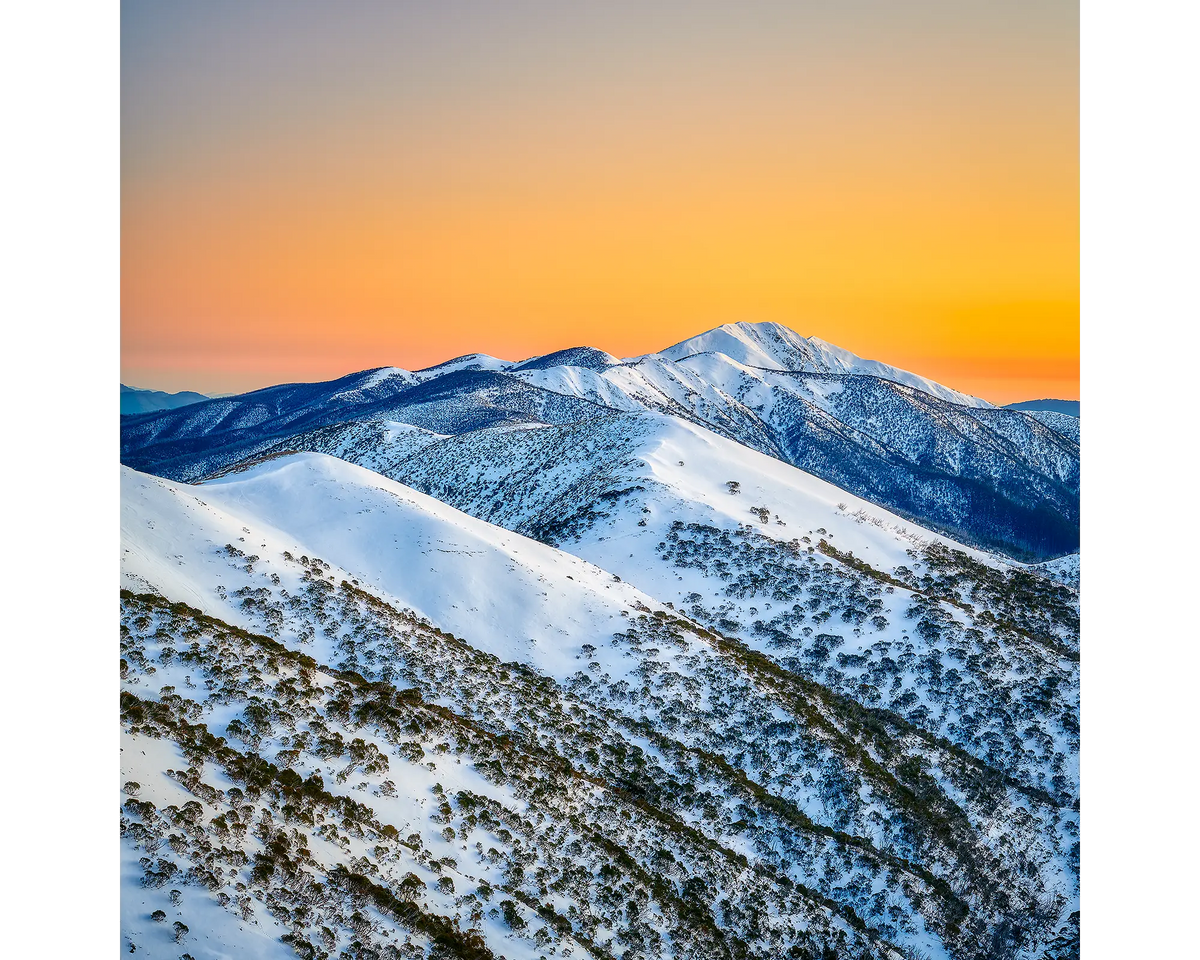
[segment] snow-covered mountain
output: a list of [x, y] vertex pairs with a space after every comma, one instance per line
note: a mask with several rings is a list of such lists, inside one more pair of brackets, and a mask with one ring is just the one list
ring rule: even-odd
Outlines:
[[195, 487], [122, 468], [122, 936], [142, 955], [324, 956], [867, 957], [1042, 958], [1078, 944], [1078, 599], [1062, 561], [1050, 577], [959, 545], [781, 462], [690, 423], [658, 414], [609, 412], [552, 426], [508, 424], [448, 435], [385, 419], [318, 425], [303, 436], [373, 470], [319, 453], [268, 455]]
[[655, 356], [598, 372], [565, 366], [513, 374], [531, 385], [621, 411], [655, 410], [688, 419], [747, 446], [793, 464], [922, 523], [986, 546], [1034, 556], [1056, 555], [1078, 547], [1079, 434], [1024, 413], [951, 403], [914, 388], [873, 376], [778, 371], [749, 367], [721, 354], [707, 353], [672, 361]]
[[460, 434], [509, 424], [566, 425], [626, 412], [656, 411], [689, 420], [750, 448], [792, 464], [919, 523], [976, 544], [1026, 558], [1053, 557], [1078, 549], [1079, 429], [1047, 414], [1000, 409], [921, 378], [803, 337], [777, 324], [736, 324], [716, 329], [657, 354], [622, 361], [584, 346], [513, 364], [475, 353], [414, 374], [392, 368], [366, 371], [326, 383], [285, 385], [161, 414], [132, 418], [122, 423], [122, 462], [173, 479], [196, 480], [274, 448], [307, 449], [302, 438], [338, 424], [400, 422], [439, 434]]
[[739, 322], [724, 325], [683, 341], [656, 355], [676, 362], [699, 354], [712, 353], [727, 357], [745, 366], [786, 371], [832, 374], [867, 375], [907, 385], [953, 403], [975, 407], [991, 407], [986, 401], [948, 388], [928, 379], [880, 362], [861, 358], [851, 352], [815, 337], [805, 338], [782, 324], [770, 322], [754, 323]]
[[[808, 673], [851, 697], [891, 645], [916, 644], [916, 656], [924, 656], [926, 636], [910, 633], [905, 608], [889, 603], [843, 607], [841, 625], [824, 629], [837, 636], [838, 658], [812, 662], [785, 652], [805, 650], [819, 623], [795, 608], [815, 563], [845, 553], [890, 572], [913, 564], [942, 565], [947, 552], [965, 557], [959, 571], [996, 560], [928, 531], [811, 475], [678, 419], [645, 414], [635, 417], [617, 415], [562, 427], [499, 427], [460, 436], [417, 435], [384, 425], [381, 434], [353, 435], [345, 428], [308, 444], [390, 476], [487, 521], [570, 551], [769, 656], [778, 650], [790, 669]], [[934, 701], [899, 684], [877, 701], [967, 748], [987, 752], [985, 727], [961, 727], [959, 720], [980, 706], [972, 697], [944, 696]], [[1074, 661], [1078, 656], [1076, 619], [1033, 623], [1037, 610], [1019, 615], [1045, 649]], [[992, 763], [1032, 785], [1043, 786], [1061, 773], [1048, 755], [1037, 761], [1022, 748], [989, 756]], [[985, 688], [996, 685], [993, 660], [966, 670]], [[1050, 670], [1075, 670], [1051, 657]]]

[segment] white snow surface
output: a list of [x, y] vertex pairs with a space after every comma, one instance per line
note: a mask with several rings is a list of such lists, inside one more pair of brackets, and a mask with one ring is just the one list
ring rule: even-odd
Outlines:
[[[753, 522], [761, 534], [784, 542], [818, 528], [826, 528], [831, 542], [842, 551], [850, 550], [879, 569], [891, 570], [910, 561], [906, 553], [916, 542], [941, 542], [982, 561], [999, 565], [998, 558], [921, 527], [794, 466], [748, 448], [687, 421], [672, 417], [660, 417], [640, 454], [644, 478], [658, 482], [671, 494], [660, 501], [682, 514], [678, 519], [716, 521], [719, 526]], [[768, 506], [772, 521], [761, 525], [751, 516], [750, 507]], [[605, 541], [616, 562], [620, 548], [616, 537]], [[737, 480], [741, 493], [731, 496], [726, 482]]]
[[[916, 542], [941, 541], [995, 566], [1002, 561], [938, 536], [796, 468], [678, 418], [644, 413], [635, 420], [631, 454], [617, 468], [618, 484], [642, 483], [642, 495], [624, 508], [625, 522], [596, 526], [570, 547], [588, 561], [493, 525], [363, 467], [320, 453], [282, 455], [199, 485], [178, 484], [122, 468], [122, 579], [125, 586], [183, 601], [230, 623], [254, 627], [225, 589], [240, 585], [220, 549], [226, 542], [262, 559], [260, 567], [294, 577], [278, 559], [284, 551], [323, 559], [334, 582], [348, 578], [397, 607], [406, 608], [506, 661], [521, 661], [562, 682], [580, 669], [580, 644], [590, 642], [604, 674], [631, 676], [638, 663], [607, 641], [626, 624], [625, 611], [641, 606], [664, 609], [652, 595], [680, 603], [693, 590], [715, 601], [716, 580], [666, 564], [658, 557], [657, 543], [674, 521], [710, 523], [724, 529], [750, 523], [761, 535], [783, 541], [813, 534], [887, 572], [912, 561], [907, 552]], [[191, 926], [211, 938], [211, 947], [193, 938], [186, 947], [194, 956], [279, 955], [260, 936], [209, 905]], [[509, 438], [532, 444], [556, 431], [545, 427], [483, 431], [472, 437], [443, 437], [399, 424], [376, 424], [386, 447], [413, 445], [415, 458], [426, 456], [420, 449]], [[172, 956], [164, 928], [145, 920], [163, 899], [134, 887], [135, 863], [124, 863], [123, 927], [155, 956]], [[398, 825], [416, 815], [435, 777], [404, 781], [392, 801], [371, 800], [380, 813]], [[125, 774], [143, 783], [153, 782], [152, 772], [179, 764], [159, 757], [123, 757]], [[585, 449], [578, 460], [559, 463], [557, 473], [543, 477], [548, 495], [593, 459]], [[484, 793], [494, 792], [465, 769], [435, 779]], [[903, 590], [888, 605], [889, 637], [902, 630]], [[471, 456], [469, 444], [461, 484], [470, 472], [508, 469]], [[944, 957], [936, 938], [918, 935], [922, 951]], [[820, 816], [819, 806], [798, 796], [797, 802], [810, 816]], [[750, 509], [767, 507], [770, 520], [763, 523]], [[741, 493], [731, 494], [727, 481], [737, 481]], [[434, 853], [459, 854], [448, 846]]]
[[505, 371], [514, 363], [480, 353], [474, 353], [448, 360], [434, 366], [417, 371], [413, 375], [416, 382], [425, 382], [449, 373], [461, 371]]
[[269, 556], [283, 551], [318, 556], [358, 579], [379, 596], [412, 610], [503, 659], [527, 662], [556, 677], [570, 676], [579, 668], [575, 658], [581, 636], [609, 636], [614, 628], [614, 614], [638, 602], [659, 610], [663, 605], [584, 560], [475, 518], [367, 469], [323, 454], [300, 454], [274, 459], [239, 473], [196, 486], [175, 483], [122, 468], [123, 579], [135, 590], [149, 583], [165, 595], [228, 616], [216, 593], [222, 564], [212, 546], [238, 542], [246, 526], [254, 531], [245, 550]]
[[360, 385], [360, 389], [371, 389], [393, 378], [405, 383], [417, 382], [415, 376], [409, 371], [396, 367], [382, 367], [372, 372], [370, 377]]
[[861, 358], [851, 352], [815, 337], [806, 338], [780, 323], [768, 322], [758, 323], [739, 322], [723, 325], [683, 341], [659, 352], [656, 356], [674, 361], [681, 361], [699, 354], [711, 353], [720, 354], [746, 366], [776, 370], [838, 374], [870, 375], [911, 386], [950, 402], [976, 407], [991, 407], [987, 401], [959, 392], [928, 379], [882, 362]]
[[1080, 553], [1077, 552], [1032, 566], [1033, 570], [1078, 588], [1080, 583]]

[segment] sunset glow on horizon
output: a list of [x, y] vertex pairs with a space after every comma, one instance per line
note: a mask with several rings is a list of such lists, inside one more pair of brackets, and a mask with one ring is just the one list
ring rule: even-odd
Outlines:
[[1079, 398], [1078, 9], [1055, 2], [639, 3], [219, 3], [122, 5], [122, 382], [155, 389], [230, 392], [390, 365], [416, 369], [474, 351], [514, 360], [584, 343], [624, 357], [655, 351], [725, 322], [770, 320], [999, 403], [1044, 397]]

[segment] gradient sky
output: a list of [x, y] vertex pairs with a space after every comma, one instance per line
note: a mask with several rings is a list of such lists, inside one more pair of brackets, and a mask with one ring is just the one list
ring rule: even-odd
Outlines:
[[513, 360], [584, 342], [623, 357], [653, 351], [726, 321], [770, 320], [998, 402], [1047, 396], [1079, 397], [1078, 7], [1058, 0], [687, 2], [302, 2], [123, 2], [122, 7], [122, 381], [144, 387], [225, 392], [391, 364], [413, 369], [476, 350]]

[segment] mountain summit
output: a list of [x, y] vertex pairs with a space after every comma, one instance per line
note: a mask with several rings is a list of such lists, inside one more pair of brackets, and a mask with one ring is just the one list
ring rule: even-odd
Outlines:
[[[868, 359], [773, 323], [738, 323], [716, 328], [654, 354], [620, 360], [592, 347], [576, 347], [514, 363], [474, 353], [412, 374], [394, 367], [365, 371], [325, 383], [282, 385], [160, 413], [122, 418], [122, 463], [175, 480], [197, 481], [252, 457], [283, 450], [333, 451], [329, 433], [340, 427], [375, 438], [380, 424], [404, 425], [442, 436], [457, 436], [491, 428], [569, 426], [615, 415], [630, 417], [648, 412], [681, 419], [801, 469], [911, 520], [963, 542], [1023, 559], [1047, 559], [1079, 548], [1079, 422], [1043, 413], [1002, 409], [911, 373]], [[375, 463], [381, 454], [353, 441], [357, 463]]]
[[926, 378], [878, 361], [864, 359], [849, 351], [815, 337], [807, 338], [781, 324], [773, 322], [738, 322], [722, 325], [669, 347], [656, 355], [673, 360], [682, 360], [701, 353], [718, 353], [747, 366], [773, 370], [830, 374], [869, 375], [914, 387], [928, 394], [962, 405], [976, 407], [992, 407], [987, 401], [951, 389]]

